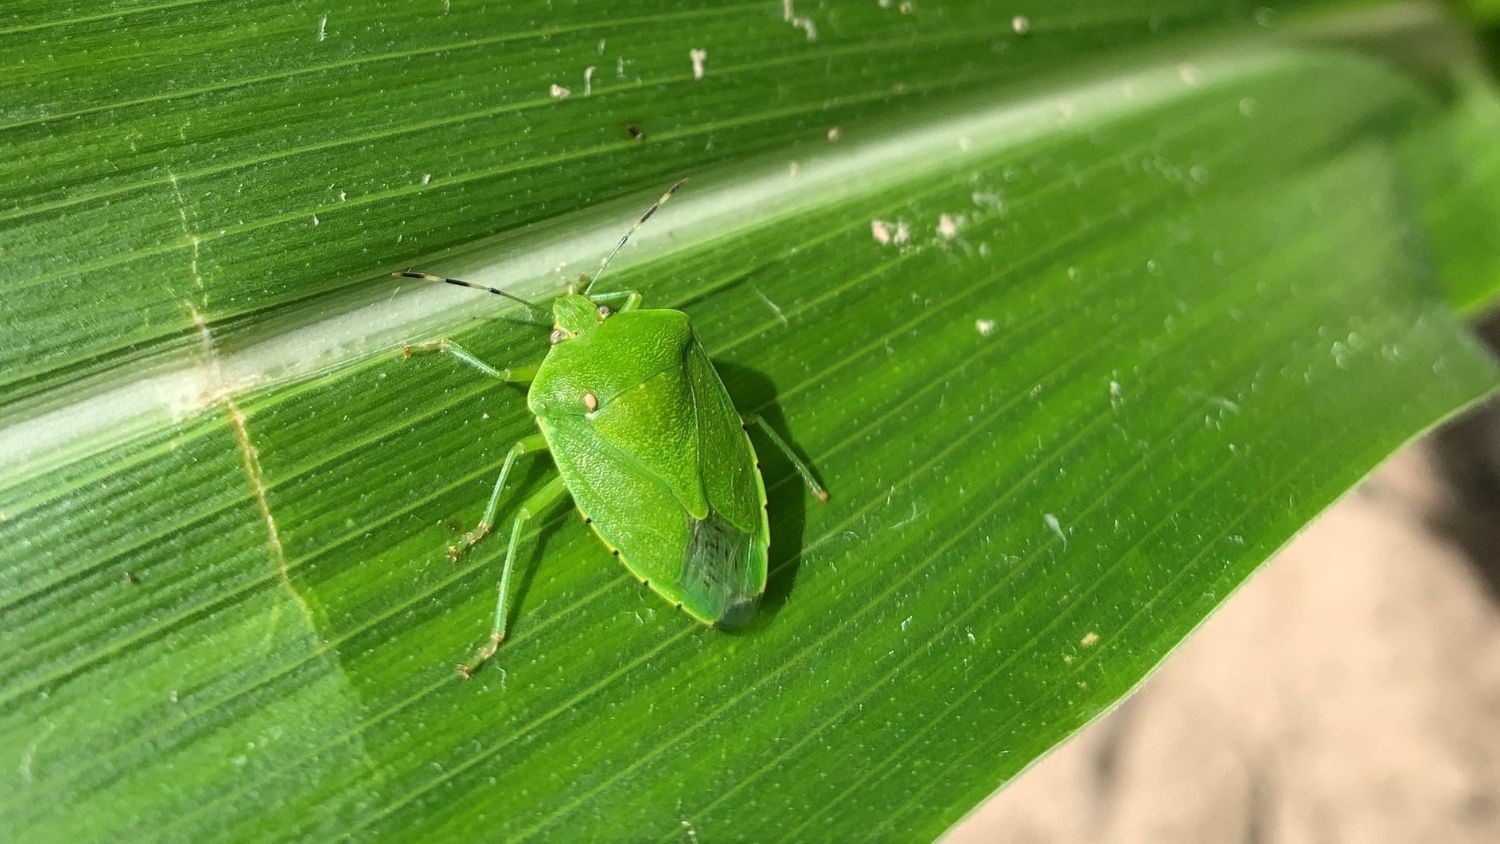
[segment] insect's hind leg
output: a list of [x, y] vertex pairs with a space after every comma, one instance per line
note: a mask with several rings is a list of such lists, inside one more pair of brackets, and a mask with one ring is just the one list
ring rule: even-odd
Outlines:
[[821, 501], [826, 503], [829, 499], [828, 493], [819, 483], [808, 466], [782, 437], [760, 415], [756, 414], [743, 421], [746, 426], [756, 425], [789, 461], [812, 493]]
[[495, 654], [505, 637], [507, 626], [507, 596], [521, 531], [525, 523], [537, 513], [563, 496], [567, 489], [559, 475], [523, 502], [513, 520], [510, 537], [499, 584], [496, 612], [489, 640], [476, 654], [473, 660], [458, 667], [458, 673], [466, 679]]
[[412, 354], [437, 352], [447, 354], [490, 377], [509, 383], [528, 383], [534, 378], [539, 366], [496, 368], [486, 363], [446, 337], [417, 344], [404, 344], [401, 349], [403, 358], [409, 358]]

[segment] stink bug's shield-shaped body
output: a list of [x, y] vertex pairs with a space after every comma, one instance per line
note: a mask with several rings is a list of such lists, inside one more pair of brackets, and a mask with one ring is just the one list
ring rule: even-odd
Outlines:
[[[635, 576], [703, 623], [731, 626], [747, 620], [766, 586], [769, 537], [765, 488], [745, 425], [683, 312], [665, 309], [638, 309], [640, 295], [628, 292], [588, 296], [589, 289], [630, 236], [683, 184], [678, 182], [642, 215], [580, 288], [556, 298], [552, 310], [552, 347], [541, 364], [535, 368], [496, 369], [447, 339], [404, 347], [403, 352], [434, 351], [447, 353], [489, 376], [509, 383], [531, 382], [527, 401], [542, 433], [516, 441], [506, 458], [479, 526], [448, 552], [454, 558], [490, 533], [509, 472], [518, 456], [550, 449], [560, 476], [521, 502], [511, 526], [490, 642], [461, 672], [466, 677], [495, 651], [505, 635], [508, 585], [523, 524], [567, 491], [597, 534]], [[757, 416], [751, 419], [786, 456], [818, 499], [828, 499], [806, 466], [770, 426]], [[398, 276], [474, 288], [521, 301], [540, 323], [547, 310], [494, 288], [415, 272], [399, 272]], [[601, 303], [624, 300], [617, 313]]]
[[752, 444], [726, 390], [683, 313], [672, 310], [637, 310], [602, 316], [594, 304], [580, 295], [559, 300], [555, 313], [562, 336], [539, 367], [527, 398], [567, 489], [594, 530], [637, 578], [703, 623], [739, 624], [750, 616], [766, 584], [769, 535], [764, 488]]

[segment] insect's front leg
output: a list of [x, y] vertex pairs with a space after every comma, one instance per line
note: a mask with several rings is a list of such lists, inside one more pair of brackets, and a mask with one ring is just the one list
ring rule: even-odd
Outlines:
[[539, 366], [496, 368], [484, 362], [454, 342], [445, 338], [414, 344], [403, 344], [401, 351], [403, 358], [408, 358], [413, 354], [433, 352], [447, 354], [491, 377], [501, 381], [512, 383], [528, 383], [534, 378]]
[[542, 434], [539, 433], [519, 439], [511, 448], [507, 454], [493, 489], [483, 516], [475, 529], [466, 533], [461, 544], [449, 546], [447, 553], [450, 559], [456, 560], [463, 552], [474, 545], [491, 531], [501, 495], [509, 474], [516, 459], [523, 455], [547, 450], [547, 444]]
[[642, 295], [635, 291], [618, 291], [609, 293], [591, 295], [590, 299], [595, 303], [608, 306], [616, 313], [623, 313], [637, 309], [642, 301]]

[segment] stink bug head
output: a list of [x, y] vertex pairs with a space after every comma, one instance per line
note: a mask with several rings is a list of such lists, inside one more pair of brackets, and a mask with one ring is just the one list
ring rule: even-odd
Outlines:
[[557, 298], [553, 304], [554, 327], [556, 331], [564, 332], [562, 339], [580, 337], [590, 332], [604, 320], [604, 314], [596, 304], [584, 295], [574, 294], [567, 294]]

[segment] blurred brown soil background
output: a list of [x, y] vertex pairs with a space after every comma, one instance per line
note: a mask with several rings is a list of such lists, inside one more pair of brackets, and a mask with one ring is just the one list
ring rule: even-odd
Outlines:
[[1123, 704], [1044, 759], [950, 833], [944, 844], [991, 842], [1244, 842], [1251, 844], [1325, 842], [1500, 842], [1500, 402], [1493, 402], [1397, 454], [1273, 559]]

